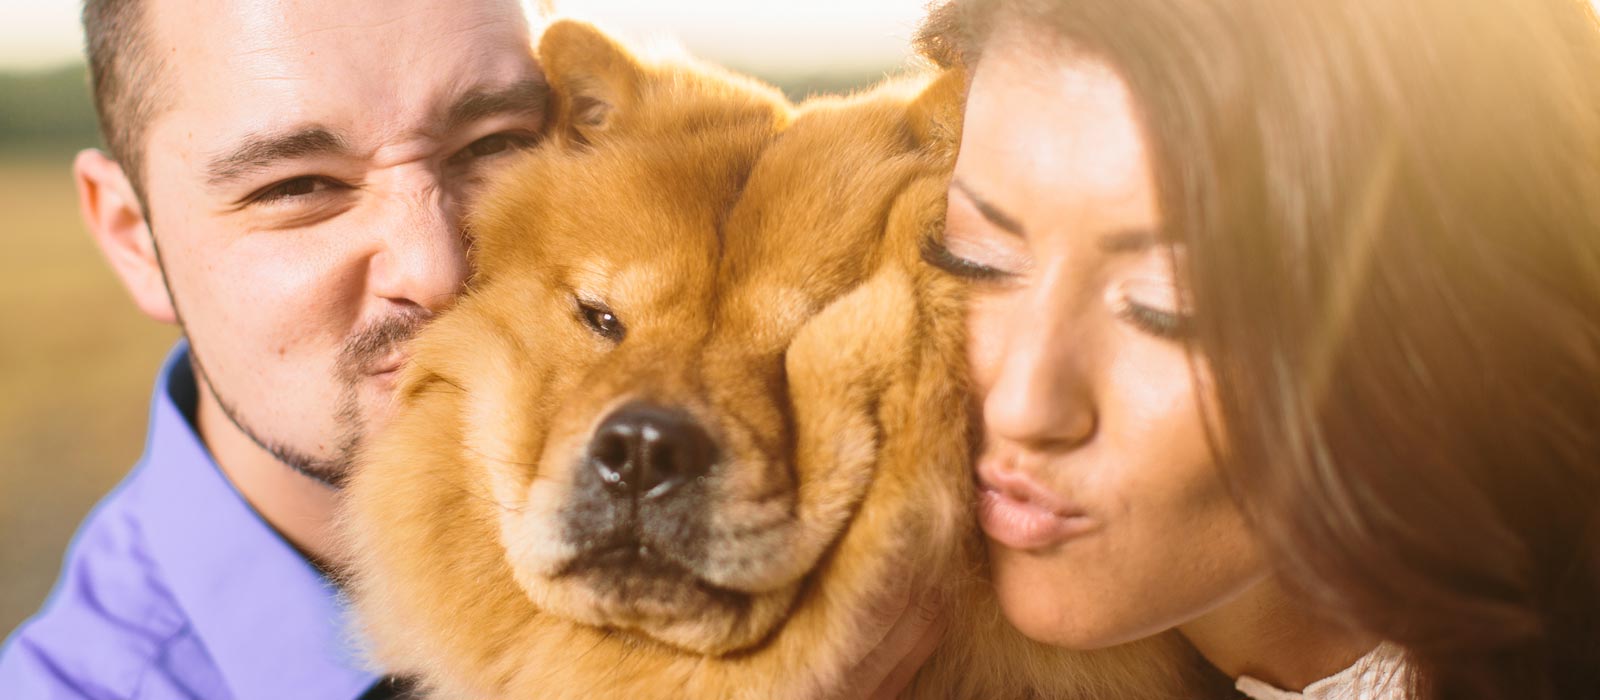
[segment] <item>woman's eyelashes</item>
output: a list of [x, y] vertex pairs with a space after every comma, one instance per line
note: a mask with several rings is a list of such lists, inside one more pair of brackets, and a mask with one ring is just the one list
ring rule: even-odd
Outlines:
[[953, 254], [938, 237], [930, 236], [923, 240], [921, 251], [922, 259], [927, 263], [954, 276], [966, 279], [981, 281], [1004, 279], [1012, 274]]
[[1161, 339], [1181, 342], [1189, 339], [1192, 334], [1192, 319], [1190, 315], [1157, 309], [1126, 299], [1118, 309], [1118, 316], [1140, 330]]
[[994, 276], [999, 272], [992, 269], [953, 255], [937, 235], [929, 235], [923, 238], [920, 250], [921, 257], [925, 263], [952, 275], [963, 278], [982, 278]]
[[1169, 280], [1146, 279], [1141, 277], [1119, 283], [1113, 290], [1111, 302], [1117, 317], [1143, 332], [1161, 339], [1179, 342], [1187, 341], [1193, 333], [1193, 315], [1178, 302], [1178, 295], [1175, 285]]

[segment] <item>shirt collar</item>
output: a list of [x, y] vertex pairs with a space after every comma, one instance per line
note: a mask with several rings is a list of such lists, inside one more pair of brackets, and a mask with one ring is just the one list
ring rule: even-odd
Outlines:
[[152, 402], [151, 427], [145, 456], [147, 481], [142, 493], [141, 515], [153, 559], [205, 648], [239, 700], [278, 700], [285, 698], [344, 700], [359, 697], [378, 677], [365, 670], [346, 625], [345, 609], [334, 586], [260, 517], [219, 469], [193, 427], [199, 392], [184, 340], [167, 357]]
[[1246, 675], [1237, 678], [1236, 689], [1252, 700], [1405, 700], [1409, 692], [1408, 669], [1403, 649], [1392, 643], [1384, 642], [1347, 668], [1310, 685], [1300, 692], [1286, 691]]

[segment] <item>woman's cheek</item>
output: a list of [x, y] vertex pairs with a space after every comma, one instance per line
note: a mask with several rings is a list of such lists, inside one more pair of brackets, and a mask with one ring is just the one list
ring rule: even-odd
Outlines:
[[981, 401], [999, 373], [1012, 330], [1010, 326], [1011, 320], [1001, 295], [982, 291], [975, 291], [970, 302], [967, 320], [968, 330], [968, 356], [970, 372], [974, 383], [974, 389]]

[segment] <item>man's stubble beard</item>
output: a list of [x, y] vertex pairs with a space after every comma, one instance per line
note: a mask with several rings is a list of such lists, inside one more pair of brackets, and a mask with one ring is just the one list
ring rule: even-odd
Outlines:
[[254, 428], [242, 415], [236, 404], [224, 398], [206, 372], [192, 337], [185, 328], [185, 335], [190, 338], [190, 360], [200, 383], [216, 402], [222, 412], [236, 429], [277, 460], [297, 472], [334, 489], [342, 488], [365, 433], [365, 424], [360, 419], [357, 402], [350, 387], [342, 386], [338, 410], [333, 417], [340, 431], [333, 454], [320, 458], [273, 438]]
[[340, 489], [348, 478], [367, 433], [368, 426], [360, 406], [360, 385], [370, 375], [373, 364], [388, 357], [399, 346], [414, 336], [431, 317], [431, 313], [415, 307], [383, 318], [368, 325], [350, 336], [341, 348], [330, 380], [339, 386], [338, 407], [333, 417], [339, 431], [332, 454], [322, 458], [254, 428], [236, 404], [226, 399], [211, 380], [193, 336], [189, 331], [172, 289], [152, 224], [147, 216], [152, 247], [177, 324], [190, 343], [189, 357], [199, 385], [208, 392], [234, 427], [260, 448], [294, 471], [334, 489]]
[[338, 385], [339, 395], [333, 418], [338, 431], [332, 452], [326, 456], [317, 456], [255, 428], [236, 404], [226, 399], [210, 379], [192, 336], [185, 332], [190, 339], [190, 354], [197, 376], [215, 400], [222, 412], [239, 431], [280, 462], [303, 475], [336, 489], [341, 488], [349, 476], [370, 426], [361, 411], [360, 386], [369, 376], [373, 364], [389, 356], [395, 348], [411, 338], [430, 317], [426, 312], [401, 312], [370, 324], [347, 339], [338, 356], [330, 381]]

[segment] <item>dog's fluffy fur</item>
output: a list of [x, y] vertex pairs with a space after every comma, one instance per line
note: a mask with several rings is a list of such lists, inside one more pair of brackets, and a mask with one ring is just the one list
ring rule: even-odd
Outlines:
[[[586, 25], [561, 21], [548, 29], [538, 50], [553, 89], [551, 137], [490, 186], [471, 217], [476, 274], [461, 302], [416, 338], [398, 393], [398, 415], [368, 448], [348, 491], [345, 522], [353, 565], [350, 586], [378, 664], [420, 678], [428, 692], [447, 698], [805, 698], [829, 691], [872, 643], [860, 630], [908, 576], [942, 591], [952, 622], [943, 644], [907, 694], [919, 698], [1182, 698], [1193, 656], [1171, 638], [1085, 655], [1029, 643], [1005, 624], [980, 574], [982, 554], [973, 524], [960, 284], [920, 263], [919, 245], [939, 225], [959, 121], [960, 77], [901, 81], [855, 97], [815, 99], [796, 109], [770, 88], [695, 62], [646, 62]], [[641, 525], [637, 538], [676, 574], [576, 568], [593, 539], [572, 524], [602, 530], [643, 514], [572, 512], [596, 426], [618, 406], [641, 400], [682, 410], [714, 438], [718, 457], [697, 488], [693, 529]]]

